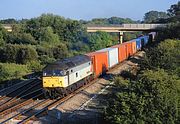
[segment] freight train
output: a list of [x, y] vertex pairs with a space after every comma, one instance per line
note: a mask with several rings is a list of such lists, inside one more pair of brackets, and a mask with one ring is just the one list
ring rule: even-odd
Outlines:
[[130, 41], [107, 48], [93, 52], [68, 58], [61, 60], [55, 62], [47, 65], [43, 70], [43, 75], [42, 79], [43, 87], [45, 95], [51, 98], [56, 98], [60, 96], [64, 96], [70, 93], [84, 85], [85, 85], [92, 80], [107, 72], [110, 69], [119, 63], [125, 60], [140, 50], [150, 42], [152, 42], [155, 36], [155, 33], [149, 33], [151, 34], [134, 39]]

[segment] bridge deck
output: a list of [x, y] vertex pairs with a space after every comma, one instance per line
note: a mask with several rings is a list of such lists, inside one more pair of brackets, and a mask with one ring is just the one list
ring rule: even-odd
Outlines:
[[95, 32], [99, 31], [112, 32], [128, 31], [144, 31], [153, 30], [157, 30], [159, 28], [167, 26], [164, 24], [121, 24], [123, 25], [119, 25], [103, 26], [87, 26], [87, 32]]

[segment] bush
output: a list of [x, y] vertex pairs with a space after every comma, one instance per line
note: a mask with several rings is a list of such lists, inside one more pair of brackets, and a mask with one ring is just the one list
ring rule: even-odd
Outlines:
[[56, 61], [57, 60], [46, 55], [42, 55], [44, 56], [40, 56], [39, 59], [41, 61], [42, 65], [45, 65]]
[[179, 60], [180, 56], [180, 40], [173, 40], [167, 39], [169, 40], [166, 40], [158, 44], [157, 46], [146, 51], [146, 60], [145, 65], [147, 66], [148, 64], [149, 68], [157, 68], [159, 67], [167, 70], [172, 72], [179, 73], [178, 71], [180, 66], [180, 58]]
[[57, 47], [52, 48], [54, 58], [57, 59], [62, 59], [68, 57], [69, 54], [67, 46], [64, 44], [60, 44], [56, 46]]
[[28, 69], [32, 71], [33, 72], [37, 72], [42, 71], [43, 65], [40, 65], [42, 64], [38, 61], [31, 61], [27, 63], [27, 65]]
[[22, 65], [11, 63], [0, 63], [0, 76], [1, 74], [0, 78], [0, 82], [3, 81], [9, 80], [13, 79], [22, 78], [22, 76], [23, 76], [30, 72], [27, 67], [26, 65]]
[[37, 53], [33, 47], [32, 46], [20, 45], [16, 45], [8, 44], [6, 45], [2, 48], [0, 50], [1, 51], [0, 60], [2, 62], [9, 62], [21, 64], [25, 64], [30, 61], [36, 61], [38, 57]]
[[130, 81], [124, 80], [121, 78], [116, 78], [115, 81], [117, 92], [113, 93], [109, 96], [108, 106], [105, 110], [105, 117], [108, 122], [114, 124], [137, 124], [142, 123], [140, 124], [149, 123], [178, 123], [180, 119], [180, 113], [179, 115], [180, 110], [178, 109], [180, 106], [179, 101], [180, 103], [180, 81], [178, 77], [171, 75], [170, 75], [162, 69], [159, 69], [154, 71], [152, 70], [148, 70], [144, 71], [140, 76], [139, 74], [139, 80], [135, 81]]
[[21, 64], [25, 64], [29, 62], [30, 61], [36, 61], [38, 57], [37, 53], [33, 47], [29, 46], [21, 46], [19, 49], [16, 59], [16, 62]]

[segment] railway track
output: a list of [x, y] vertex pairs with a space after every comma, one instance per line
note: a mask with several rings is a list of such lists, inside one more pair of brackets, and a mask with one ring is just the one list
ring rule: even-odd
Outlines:
[[19, 88], [20, 87], [25, 85], [33, 81], [32, 79], [28, 79], [30, 80], [25, 80], [18, 83], [9, 87], [7, 87], [3, 89], [0, 90], [0, 95], [1, 97], [8, 94], [9, 93]]
[[4, 89], [0, 91], [1, 96], [0, 99], [2, 105], [2, 100], [11, 98], [9, 96], [15, 92], [17, 92], [15, 91], [21, 88], [31, 82], [33, 80], [29, 80], [29, 81], [24, 82], [26, 81], [24, 81], [21, 83], [17, 85], [12, 86], [8, 88]]
[[[46, 99], [33, 106], [28, 109], [13, 116], [2, 122], [0, 123], [6, 123], [12, 119], [22, 120], [21, 121], [17, 123], [20, 124], [24, 124], [31, 120], [37, 120], [38, 117], [40, 117], [49, 110], [58, 105], [63, 103], [69, 99], [71, 98], [78, 93], [82, 91], [86, 88], [90, 86], [95, 83], [98, 79], [94, 80], [90, 82], [86, 85], [85, 85], [78, 89], [68, 95], [64, 97], [61, 97], [53, 101], [49, 100], [51, 99]], [[37, 108], [41, 106], [42, 108], [38, 110], [40, 111], [34, 112], [32, 111]], [[42, 105], [44, 105], [46, 106], [42, 107]], [[30, 115], [28, 116], [23, 116], [25, 115]], [[44, 104], [48, 104], [46, 105]]]
[[[25, 105], [30, 104], [30, 103], [35, 101], [33, 100], [37, 98], [41, 95], [43, 95], [42, 90], [43, 89], [40, 89], [36, 90], [24, 96], [22, 96], [24, 97], [20, 99], [16, 99], [13, 101], [8, 103], [1, 106], [0, 115], [0, 117], [4, 117], [5, 116], [9, 113], [11, 113], [15, 111], [21, 107]], [[29, 99], [22, 99], [26, 96], [32, 96], [33, 93], [35, 95]]]
[[[40, 83], [36, 83], [32, 82], [28, 84], [27, 83], [26, 87], [22, 87], [26, 90], [22, 90], [21, 88], [23, 88], [21, 87], [18, 89], [14, 91], [7, 95], [11, 95], [9, 96], [14, 95], [12, 93], [16, 94], [15, 95], [15, 97], [8, 97], [9, 99], [4, 102], [1, 103], [1, 105], [0, 112], [1, 110], [3, 105], [10, 104], [8, 103], [13, 103], [13, 102], [18, 100], [21, 99], [25, 99], [25, 95], [22, 94], [29, 94], [27, 93], [31, 91], [31, 90], [36, 88], [37, 87], [41, 88], [40, 87]], [[32, 84], [33, 83], [35, 84]]]
[[[5, 92], [7, 93], [0, 97], [0, 115], [1, 119], [8, 115], [9, 114], [17, 110], [26, 105], [30, 104], [35, 101], [34, 100], [39, 98], [43, 96], [42, 88], [41, 85], [41, 81], [36, 79], [32, 79], [34, 80], [29, 80], [25, 82], [23, 82], [17, 85], [13, 85], [18, 87], [11, 87], [4, 90], [0, 91], [0, 92], [7, 91]], [[13, 89], [11, 90], [9, 89]]]

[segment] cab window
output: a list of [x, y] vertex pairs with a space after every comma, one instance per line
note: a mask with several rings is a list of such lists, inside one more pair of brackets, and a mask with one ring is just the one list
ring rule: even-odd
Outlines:
[[59, 70], [47, 70], [43, 72], [43, 76], [63, 76], [64, 75], [63, 71]]
[[63, 72], [64, 71], [58, 70], [53, 70], [53, 76], [63, 76], [64, 75]]

